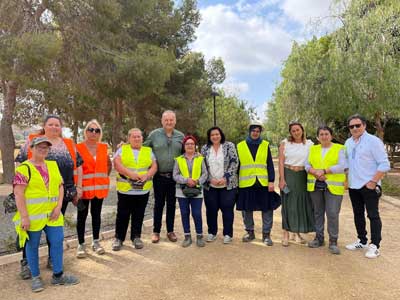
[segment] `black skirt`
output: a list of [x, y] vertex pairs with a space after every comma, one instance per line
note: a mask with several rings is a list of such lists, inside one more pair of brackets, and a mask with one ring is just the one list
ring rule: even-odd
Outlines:
[[278, 208], [281, 203], [281, 199], [279, 195], [275, 192], [269, 192], [268, 187], [258, 186], [253, 186], [246, 188], [239, 188], [239, 193], [238, 200], [236, 205], [236, 209], [240, 211], [263, 211], [274, 210]]

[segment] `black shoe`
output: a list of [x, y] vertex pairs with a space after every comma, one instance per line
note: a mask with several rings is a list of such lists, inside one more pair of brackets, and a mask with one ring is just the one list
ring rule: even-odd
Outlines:
[[245, 242], [250, 242], [255, 239], [255, 235], [253, 230], [248, 230], [246, 234], [242, 237], [242, 241]]
[[263, 240], [264, 244], [266, 244], [268, 246], [272, 246], [273, 244], [273, 242], [270, 236], [270, 233], [263, 233]]
[[324, 240], [321, 240], [317, 238], [316, 238], [313, 240], [308, 242], [308, 247], [313, 248], [317, 248], [325, 245], [325, 244]]

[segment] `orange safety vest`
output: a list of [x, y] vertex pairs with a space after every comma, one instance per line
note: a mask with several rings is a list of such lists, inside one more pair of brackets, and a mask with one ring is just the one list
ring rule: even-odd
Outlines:
[[96, 160], [89, 151], [85, 143], [83, 142], [76, 145], [78, 151], [82, 157], [84, 162], [82, 166], [83, 173], [82, 188], [83, 193], [81, 199], [91, 199], [95, 198], [101, 199], [107, 197], [109, 189], [110, 180], [108, 174], [108, 158], [107, 145], [103, 143], [97, 143]]
[[[77, 165], [76, 161], [76, 157], [75, 144], [73, 140], [68, 138], [62, 138], [62, 139], [66, 146], [70, 154], [74, 164], [73, 171], [74, 177], [73, 175], [75, 186], [78, 182]], [[44, 135], [36, 134], [30, 134], [28, 138], [30, 142], [33, 138], [42, 136]], [[32, 154], [30, 146], [28, 144], [28, 150], [27, 155], [29, 160], [32, 156]]]

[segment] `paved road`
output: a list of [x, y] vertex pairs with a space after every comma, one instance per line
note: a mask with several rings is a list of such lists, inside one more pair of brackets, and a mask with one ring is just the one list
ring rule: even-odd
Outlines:
[[[276, 210], [272, 237], [275, 243], [274, 247], [268, 247], [262, 244], [260, 238], [260, 217], [256, 217], [257, 241], [250, 244], [244, 244], [239, 240], [243, 232], [240, 214], [236, 213], [234, 242], [230, 245], [223, 245], [221, 236], [213, 243], [201, 249], [194, 246], [185, 249], [164, 239], [156, 245], [150, 243], [151, 227], [145, 227], [144, 237], [145, 249], [135, 250], [128, 244], [119, 252], [111, 252], [111, 239], [104, 242], [107, 253], [103, 256], [90, 255], [87, 259], [79, 260], [74, 257], [75, 249], [65, 251], [65, 270], [79, 276], [82, 282], [78, 285], [71, 287], [53, 287], [48, 285], [51, 274], [45, 267], [45, 260], [41, 260], [42, 276], [46, 283], [46, 290], [37, 295], [33, 296], [30, 290], [30, 281], [20, 281], [17, 276], [18, 266], [17, 262], [0, 268], [0, 283], [1, 299], [160, 299], [305, 299], [400, 299], [400, 238], [400, 208], [383, 201], [380, 207], [383, 224], [382, 256], [375, 260], [365, 259], [362, 252], [352, 252], [344, 250], [344, 245], [354, 240], [355, 232], [350, 204], [347, 196], [344, 201], [340, 218], [340, 235], [339, 244], [343, 255], [335, 256], [329, 254], [327, 248], [310, 249], [302, 245], [292, 244], [287, 248], [281, 247], [281, 224], [280, 211]], [[176, 225], [181, 241], [182, 233], [179, 217]], [[312, 239], [311, 233], [307, 238]]]

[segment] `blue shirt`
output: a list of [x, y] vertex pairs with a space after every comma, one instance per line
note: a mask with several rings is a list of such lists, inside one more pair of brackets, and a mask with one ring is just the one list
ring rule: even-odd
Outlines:
[[350, 137], [345, 144], [349, 168], [349, 188], [354, 189], [360, 189], [373, 179], [377, 171], [386, 172], [390, 170], [390, 165], [387, 154], [385, 150], [383, 142], [377, 137], [365, 131], [359, 138], [358, 142], [355, 142], [354, 138]]

